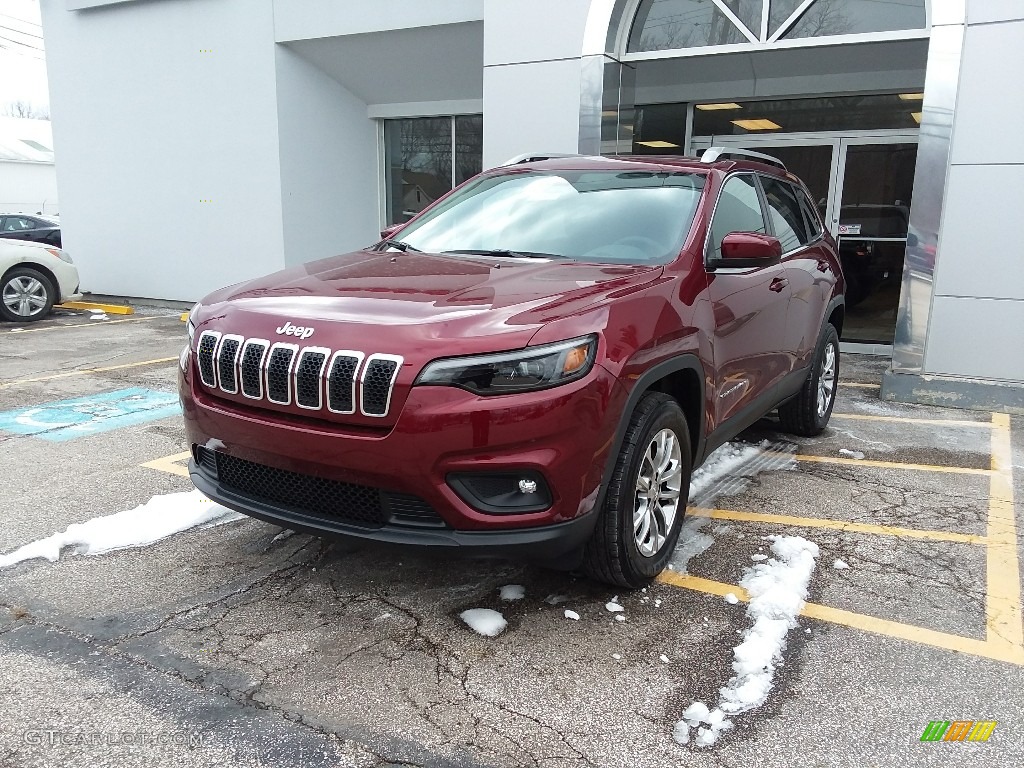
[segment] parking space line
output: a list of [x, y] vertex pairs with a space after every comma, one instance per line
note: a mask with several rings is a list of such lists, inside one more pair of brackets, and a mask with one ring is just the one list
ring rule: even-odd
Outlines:
[[1024, 630], [1021, 611], [1021, 582], [1017, 550], [1018, 546], [1013, 499], [1012, 470], [1012, 456], [1009, 415], [1004, 413], [992, 413], [991, 468], [989, 497], [987, 581], [986, 623], [989, 642], [1009, 653], [1014, 653], [1024, 662]]
[[39, 382], [97, 373], [165, 363], [177, 361], [179, 356], [161, 358], [133, 363], [79, 370], [44, 376], [9, 381], [0, 383], [0, 388], [8, 387], [23, 384]]
[[869, 467], [962, 474], [982, 475], [987, 476], [993, 474], [991, 469], [970, 468], [951, 466], [903, 463], [861, 459], [819, 456], [802, 454], [794, 454], [793, 458], [798, 461]]
[[176, 475], [187, 478], [190, 476], [187, 467], [182, 465], [180, 462], [191, 457], [191, 451], [185, 451], [183, 452], [163, 457], [144, 463], [141, 466]]
[[[810, 618], [948, 650], [971, 654], [996, 660], [1024, 665], [1024, 658], [1010, 648], [997, 645], [985, 640], [970, 638], [870, 616], [814, 603], [806, 603], [800, 615]], [[750, 597], [743, 588], [736, 585], [705, 579], [669, 570], [659, 575], [657, 579], [661, 583], [723, 597], [731, 593], [745, 603]]]
[[852, 387], [859, 388], [880, 389], [880, 384], [869, 383], [853, 382], [848, 382], [840, 381], [838, 386]]
[[17, 334], [43, 332], [71, 328], [94, 327], [118, 323], [136, 323], [160, 319], [167, 316], [159, 315], [128, 318], [115, 320], [95, 321], [87, 323], [48, 326], [40, 328], [33, 328], [8, 331], [7, 333]]
[[992, 428], [993, 424], [988, 421], [958, 420], [924, 419], [905, 417], [895, 417], [875, 415], [840, 413], [833, 412], [831, 417], [846, 420], [856, 420], [875, 421], [897, 423], [945, 426], [961, 426], [985, 428]]
[[802, 517], [717, 509], [697, 509], [688, 509], [686, 514], [710, 519], [783, 525], [797, 527], [834, 529], [848, 532], [901, 537], [979, 545], [988, 544], [987, 536], [932, 530], [912, 529], [822, 518]]

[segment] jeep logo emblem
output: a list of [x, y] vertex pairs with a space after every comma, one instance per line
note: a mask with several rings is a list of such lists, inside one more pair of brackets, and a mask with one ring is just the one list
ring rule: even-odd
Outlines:
[[300, 326], [296, 326], [289, 322], [287, 322], [276, 329], [276, 333], [280, 335], [291, 335], [302, 339], [306, 339], [313, 335], [315, 329], [311, 327]]

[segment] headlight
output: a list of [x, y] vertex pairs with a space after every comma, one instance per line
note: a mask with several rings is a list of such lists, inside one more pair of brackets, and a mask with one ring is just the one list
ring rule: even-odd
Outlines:
[[596, 355], [598, 337], [591, 335], [553, 344], [501, 353], [436, 360], [427, 365], [416, 380], [415, 385], [439, 385], [459, 387], [480, 395], [499, 395], [544, 389], [580, 379], [592, 369]]
[[46, 250], [53, 255], [65, 262], [69, 264], [73, 264], [73, 261], [69, 254], [60, 249], [56, 248], [47, 248]]
[[190, 346], [193, 342], [196, 326], [193, 318], [196, 312], [200, 307], [201, 303], [196, 303], [189, 313], [187, 321], [187, 332], [189, 344]]

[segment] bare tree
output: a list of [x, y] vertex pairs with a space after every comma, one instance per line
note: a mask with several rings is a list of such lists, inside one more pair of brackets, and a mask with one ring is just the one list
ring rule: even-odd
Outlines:
[[22, 118], [48, 120], [50, 116], [48, 107], [39, 107], [27, 100], [15, 100], [5, 104], [3, 108], [3, 114], [7, 116]]

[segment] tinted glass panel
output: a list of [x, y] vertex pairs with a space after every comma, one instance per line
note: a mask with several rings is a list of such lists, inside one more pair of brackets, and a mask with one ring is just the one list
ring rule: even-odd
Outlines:
[[705, 176], [688, 172], [618, 171], [534, 171], [479, 178], [402, 231], [402, 241], [422, 251], [515, 257], [517, 253], [529, 257], [571, 258], [584, 261], [627, 264], [666, 263], [678, 255], [704, 189]]
[[483, 118], [479, 115], [472, 116], [460, 116], [455, 118], [455, 185], [461, 184], [482, 170], [482, 128]]
[[790, 184], [762, 176], [761, 180], [775, 237], [779, 238], [784, 253], [797, 249], [809, 241], [806, 225], [795, 190]]
[[452, 122], [450, 117], [385, 120], [385, 136], [388, 179], [388, 218], [391, 223], [405, 222], [452, 188]]
[[783, 35], [783, 39], [789, 39], [897, 30], [922, 29], [926, 28], [926, 14], [924, 0], [890, 0], [883, 2], [876, 0], [816, 0], [798, 20], [792, 28]]
[[[627, 51], [643, 51], [676, 49], [749, 42], [743, 34], [711, 0], [643, 0], [635, 18], [627, 46]], [[753, 18], [753, 3], [731, 0], [730, 7], [745, 7], [739, 18]]]
[[637, 154], [684, 154], [685, 134], [687, 104], [664, 104], [637, 107], [635, 120], [632, 151]]
[[752, 175], [732, 176], [723, 187], [715, 211], [711, 229], [711, 246], [709, 255], [713, 258], [721, 258], [721, 243], [725, 236], [732, 232], [749, 232], [766, 233], [766, 228], [761, 209], [760, 202]]
[[694, 112], [693, 136], [728, 135], [759, 135], [771, 133], [882, 129], [918, 129], [918, 124], [913, 115], [921, 110], [921, 99], [909, 98], [920, 94], [884, 94], [876, 95], [738, 102], [738, 109], [720, 110], [702, 110], [698, 104]]

